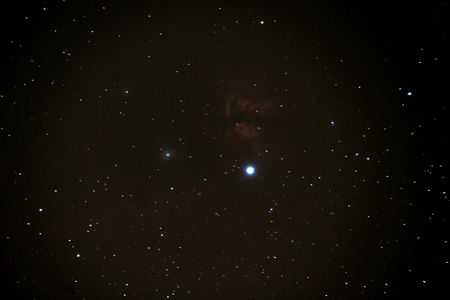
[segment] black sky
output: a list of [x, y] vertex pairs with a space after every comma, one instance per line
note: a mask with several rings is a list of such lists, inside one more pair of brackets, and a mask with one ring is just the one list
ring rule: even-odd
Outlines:
[[[1, 191], [1, 267], [6, 278], [1, 282], [6, 299], [280, 299], [401, 299], [410, 297], [441, 299], [448, 298], [448, 154], [446, 86], [448, 82], [448, 4], [444, 1], [417, 1], [413, 3], [356, 3], [352, 1], [65, 1], [18, 2], [2, 11], [0, 107]], [[256, 169], [252, 176], [244, 171], [250, 165]]]

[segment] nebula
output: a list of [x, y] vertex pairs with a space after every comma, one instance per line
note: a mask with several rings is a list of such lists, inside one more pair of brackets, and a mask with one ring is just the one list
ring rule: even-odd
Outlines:
[[224, 114], [227, 125], [226, 131], [227, 135], [238, 142], [243, 143], [253, 150], [258, 151], [261, 146], [261, 136], [264, 131], [265, 125], [272, 114], [272, 101], [269, 96], [255, 88], [236, 88], [231, 92], [229, 93], [225, 100], [225, 107]]

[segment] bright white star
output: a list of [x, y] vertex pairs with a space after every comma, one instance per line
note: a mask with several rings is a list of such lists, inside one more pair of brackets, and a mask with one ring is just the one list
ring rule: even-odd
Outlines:
[[248, 166], [246, 169], [246, 173], [249, 175], [253, 175], [255, 171], [255, 168], [252, 166]]

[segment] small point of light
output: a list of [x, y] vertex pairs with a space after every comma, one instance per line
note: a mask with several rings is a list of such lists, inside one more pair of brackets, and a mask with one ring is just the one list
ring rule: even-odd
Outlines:
[[410, 96], [412, 95], [412, 92], [408, 92], [407, 95]]
[[333, 127], [335, 124], [335, 123], [336, 122], [332, 121], [330, 122]]
[[127, 90], [125, 90], [125, 93], [128, 94], [130, 92]]

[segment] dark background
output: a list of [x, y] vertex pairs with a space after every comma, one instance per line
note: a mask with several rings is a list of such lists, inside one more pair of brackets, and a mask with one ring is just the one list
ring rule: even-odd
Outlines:
[[[3, 295], [7, 299], [198, 299], [391, 299], [416, 298], [448, 299], [448, 140], [445, 128], [448, 122], [448, 4], [444, 1], [384, 2], [320, 1], [65, 1], [17, 1], [1, 11], [1, 77], [0, 88], [1, 262]], [[247, 165], [255, 165], [255, 174], [249, 177], [244, 171]]]

